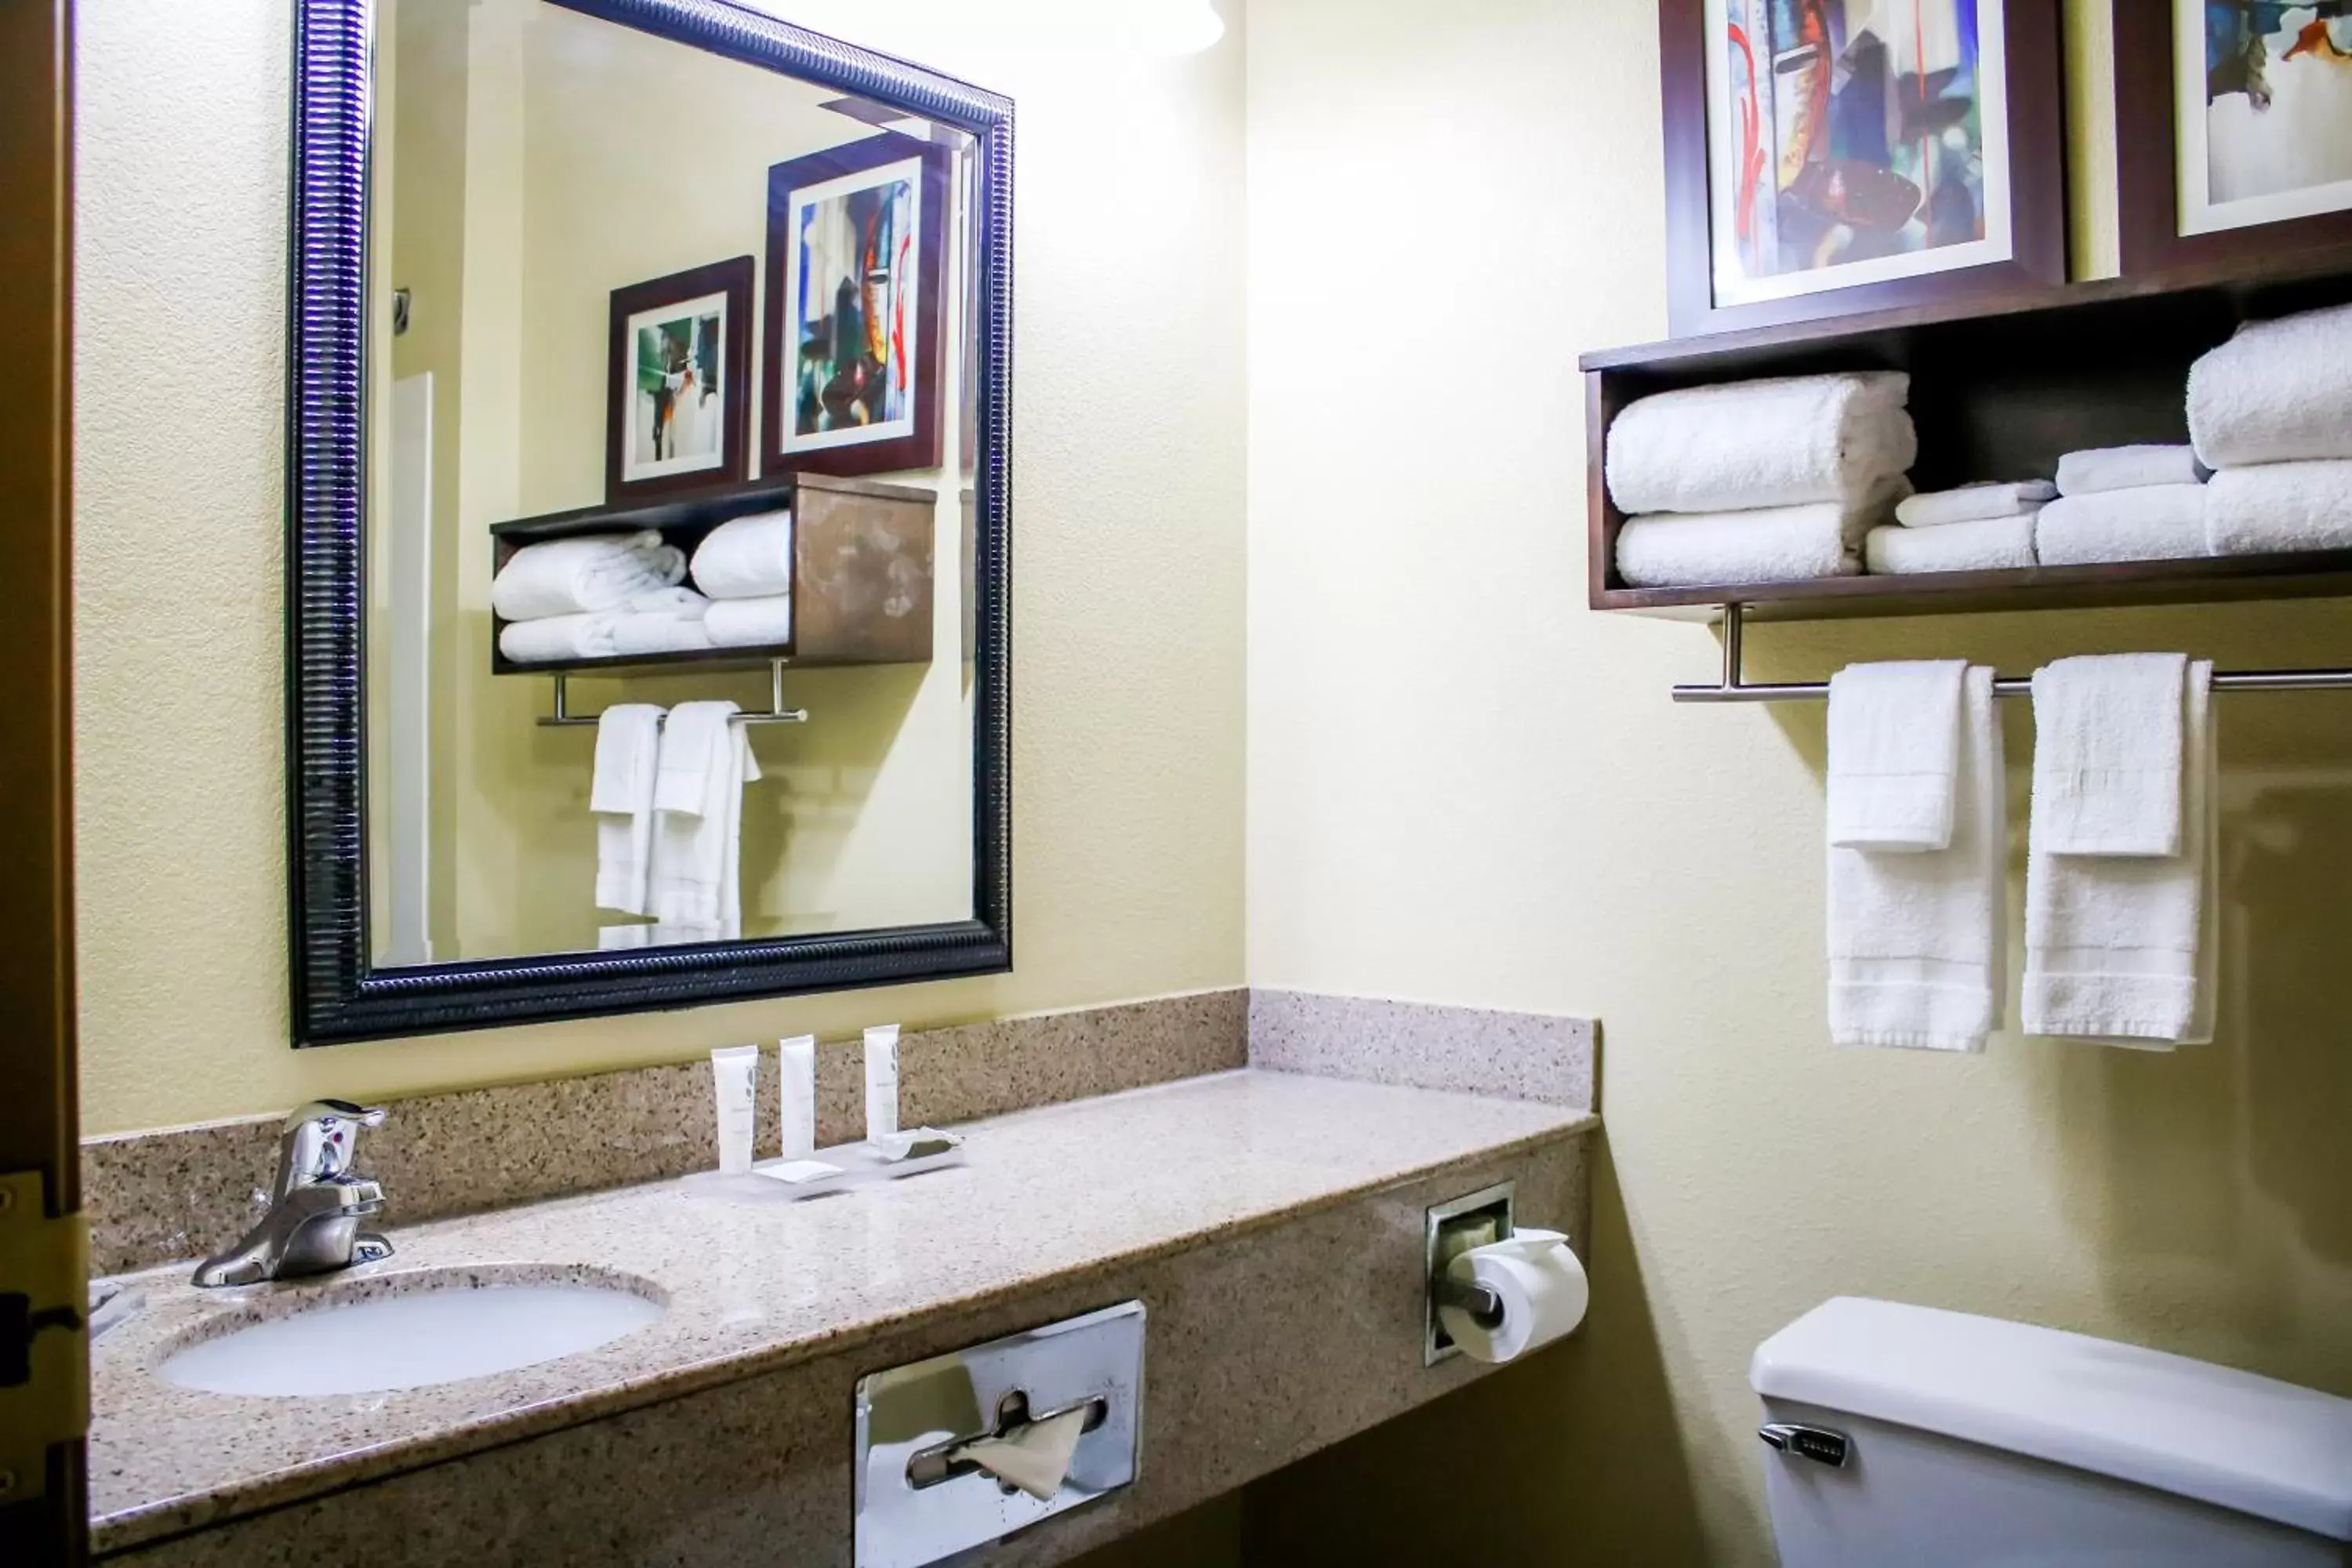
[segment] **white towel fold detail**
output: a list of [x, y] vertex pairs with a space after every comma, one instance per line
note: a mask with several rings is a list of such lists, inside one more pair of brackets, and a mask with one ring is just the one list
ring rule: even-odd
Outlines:
[[1927, 529], [1976, 521], [2027, 516], [2059, 493], [2050, 481], [2036, 479], [2012, 482], [1980, 482], [1942, 491], [1916, 494], [1902, 500], [1895, 508], [1895, 521], [1905, 528]]
[[2005, 878], [2007, 829], [2001, 738], [1989, 668], [1969, 668], [1961, 682], [1950, 841], [1941, 851], [1891, 853], [1828, 847], [1829, 1021], [1833, 1043], [1979, 1052], [1989, 1033], [2003, 1026], [2007, 952]]
[[663, 543], [659, 532], [648, 529], [635, 533], [586, 536], [530, 544], [516, 552], [498, 573], [492, 586], [492, 606], [501, 619], [515, 623], [623, 607], [633, 596], [677, 584], [685, 574], [685, 561], [679, 551]]
[[2021, 1023], [2029, 1034], [2089, 1038], [2147, 1048], [2209, 1042], [2213, 1036], [2219, 951], [2218, 813], [2210, 661], [2188, 664], [2179, 699], [2182, 783], [2179, 853], [2161, 858], [2053, 854], [2044, 842], [2051, 819], [2037, 795], [2029, 841], [2026, 905], [2026, 970], [2021, 991]]
[[740, 924], [740, 826], [743, 786], [761, 776], [744, 729], [731, 721], [739, 707], [730, 701], [685, 703], [672, 709], [663, 728], [654, 799], [656, 813], [647, 913], [663, 925]]
[[2079, 450], [2062, 456], [2057, 468], [2056, 489], [2060, 496], [2073, 497], [2119, 489], [2200, 483], [2206, 475], [2193, 450], [2186, 445], [2142, 445]]
[[1853, 500], [1868, 494], [1888, 477], [1906, 471], [1917, 453], [1916, 432], [1905, 408], [1909, 377], [1900, 373], [1867, 373], [1766, 379], [1678, 390], [1640, 398], [1619, 413], [1607, 433], [1605, 463], [1608, 489], [1622, 513], [1706, 512]]
[[2212, 469], [2295, 460], [2352, 459], [2352, 304], [2242, 325], [2230, 341], [2202, 356], [2192, 365], [2188, 384], [2187, 408], [2190, 437], [2198, 456]]
[[2208, 553], [2207, 516], [2210, 485], [2175, 484], [2125, 489], [2060, 497], [2035, 514], [2034, 551], [2043, 566], [2196, 557]]
[[1832, 846], [1849, 848], [1917, 852], [1948, 848], [1953, 827], [1962, 678], [1967, 667], [1962, 661], [1896, 661], [1848, 666], [1830, 681], [1828, 721], [1827, 835]]
[[1895, 501], [1908, 493], [1907, 483], [1895, 477], [1858, 503], [1824, 502], [1709, 513], [1659, 513], [1627, 519], [1615, 540], [1619, 575], [1632, 586], [1683, 586], [1806, 580], [1853, 574], [1860, 571], [1859, 547], [1869, 529], [1885, 521]]
[[664, 710], [649, 704], [618, 704], [606, 708], [599, 717], [589, 808], [596, 816], [598, 859], [595, 884], [596, 907], [635, 915], [646, 914], [656, 780]]
[[698, 588], [714, 599], [764, 597], [788, 594], [793, 587], [793, 521], [790, 510], [736, 518], [716, 527], [697, 548], [691, 573]]
[[2187, 657], [2174, 652], [2066, 658], [2037, 670], [2032, 680], [2036, 737], [2033, 779], [2034, 842], [2048, 853], [2078, 856], [2171, 856], [2179, 853], [2182, 829], [2182, 694]]
[[611, 634], [613, 654], [623, 657], [709, 650], [715, 646], [704, 620], [681, 614], [634, 613], [616, 617]]
[[2352, 547], [2352, 461], [2303, 461], [2222, 470], [2207, 488], [2207, 547], [2216, 556]]
[[1865, 540], [1865, 565], [1870, 574], [1898, 574], [2021, 568], [2035, 565], [2034, 517], [2030, 514], [1918, 527], [1882, 527], [1871, 530]]
[[715, 600], [704, 623], [714, 647], [771, 647], [787, 644], [792, 640], [793, 598], [788, 593], [769, 597]]
[[676, 618], [698, 619], [707, 614], [710, 602], [705, 595], [685, 586], [671, 586], [633, 595], [623, 607], [629, 613], [669, 616]]
[[605, 657], [614, 653], [614, 634], [626, 614], [609, 612], [560, 616], [542, 619], [509, 622], [499, 632], [499, 644], [502, 655], [515, 663], [548, 663]]

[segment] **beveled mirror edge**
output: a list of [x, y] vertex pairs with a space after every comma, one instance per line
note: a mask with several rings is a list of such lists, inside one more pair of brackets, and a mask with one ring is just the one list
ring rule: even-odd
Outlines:
[[929, 118], [974, 135], [979, 163], [975, 494], [973, 700], [973, 919], [877, 931], [753, 940], [621, 953], [569, 953], [376, 971], [371, 962], [363, 860], [366, 826], [364, 643], [362, 621], [367, 220], [373, 0], [297, 0], [289, 241], [287, 497], [289, 919], [293, 1045], [319, 1046], [1001, 973], [1012, 969], [1009, 579], [1013, 101], [923, 67], [823, 36], [723, 0], [551, 0], [569, 8]]

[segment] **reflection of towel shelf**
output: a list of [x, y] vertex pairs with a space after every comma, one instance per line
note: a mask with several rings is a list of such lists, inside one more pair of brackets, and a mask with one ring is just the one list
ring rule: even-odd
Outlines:
[[[809, 715], [805, 710], [786, 708], [783, 694], [783, 675], [787, 660], [779, 657], [767, 662], [771, 677], [771, 707], [765, 710], [750, 710], [735, 714], [732, 722], [744, 725], [796, 724], [808, 722]], [[569, 672], [562, 670], [552, 671], [554, 685], [552, 714], [537, 719], [539, 727], [593, 727], [600, 723], [601, 714], [573, 714], [569, 708]]]

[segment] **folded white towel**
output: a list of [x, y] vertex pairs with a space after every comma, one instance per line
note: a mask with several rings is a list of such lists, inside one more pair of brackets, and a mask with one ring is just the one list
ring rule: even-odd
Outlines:
[[793, 586], [793, 515], [787, 510], [732, 519], [713, 530], [696, 550], [692, 565], [693, 579], [703, 593], [716, 599], [762, 597], [788, 594]]
[[2207, 547], [2215, 555], [2250, 554], [2352, 547], [2352, 461], [2302, 461], [2221, 470], [2207, 489]]
[[2167, 857], [2078, 856], [2051, 853], [2044, 841], [2051, 819], [2037, 795], [2030, 833], [2026, 902], [2026, 971], [2021, 993], [2023, 1027], [2030, 1034], [2084, 1037], [2150, 1048], [2210, 1041], [2215, 1013], [2219, 946], [2215, 733], [2210, 701], [2210, 663], [2189, 663], [2181, 697], [2182, 788], [2179, 853]]
[[615, 616], [611, 637], [613, 653], [617, 656], [635, 656], [709, 650], [714, 647], [705, 620], [679, 614], [630, 613]]
[[1905, 407], [1909, 377], [1900, 373], [1869, 373], [1768, 379], [1677, 390], [1638, 399], [1617, 416], [1607, 433], [1605, 460], [1608, 489], [1622, 513], [1707, 512], [1855, 500], [1908, 468], [1916, 455], [1916, 435]]
[[2048, 853], [2074, 856], [2171, 856], [2179, 852], [2182, 826], [2182, 696], [2187, 658], [2177, 652], [2065, 658], [2038, 670], [2032, 679], [2036, 741], [2033, 777], [2034, 838]]
[[614, 704], [599, 716], [589, 808], [596, 817], [598, 858], [594, 901], [599, 908], [639, 915], [646, 913], [655, 795], [663, 709], [650, 704]]
[[1853, 503], [1827, 502], [1709, 513], [1658, 513], [1627, 519], [1615, 540], [1619, 574], [1629, 586], [1685, 586], [1810, 580], [1857, 574], [1861, 541], [1871, 528], [1885, 521], [1895, 500], [1909, 491], [1900, 476], [1885, 481], [1871, 496]]
[[1930, 528], [1981, 521], [2028, 516], [2059, 493], [2050, 481], [2035, 479], [2011, 482], [1980, 482], [1942, 491], [1916, 494], [1904, 499], [1895, 508], [1895, 522], [1908, 529]]
[[2057, 468], [2056, 489], [2061, 496], [2074, 497], [2110, 490], [2200, 483], [2206, 475], [2190, 447], [2177, 445], [2129, 445], [2121, 447], [2079, 450], [2062, 456]]
[[2208, 553], [2207, 532], [2208, 485], [2174, 484], [2111, 490], [2060, 498], [2042, 508], [2035, 518], [2034, 553], [2043, 566], [2196, 557]]
[[1836, 1044], [1975, 1051], [2004, 1022], [2007, 954], [2005, 872], [2008, 837], [2001, 737], [1989, 668], [1970, 668], [1963, 678], [1950, 842], [1943, 850], [1897, 854], [1829, 847], [1828, 888], [1829, 1021]]
[[1828, 721], [1827, 834], [1831, 845], [1848, 848], [1917, 852], [1948, 848], [1952, 834], [1964, 665], [1962, 661], [1895, 661], [1848, 666], [1830, 681]]
[[509, 622], [499, 632], [499, 644], [501, 654], [515, 663], [545, 663], [605, 657], [614, 653], [614, 630], [627, 616], [622, 612], [560, 616], [547, 618]]
[[1873, 529], [1865, 539], [1865, 565], [1870, 574], [1900, 574], [2021, 568], [2035, 565], [2034, 517], [2031, 514], [1919, 527], [1883, 527]]
[[793, 598], [789, 593], [770, 597], [715, 600], [704, 622], [713, 644], [719, 647], [771, 647], [786, 645], [792, 640]]
[[2243, 325], [2230, 341], [2202, 356], [2191, 366], [2186, 399], [2189, 431], [2198, 456], [2212, 469], [2304, 459], [2352, 459], [2352, 304]]
[[710, 602], [709, 598], [692, 589], [682, 586], [671, 586], [633, 595], [623, 607], [630, 613], [668, 616], [676, 618], [698, 620], [707, 614]]
[[647, 529], [635, 533], [586, 536], [532, 544], [517, 551], [499, 570], [492, 585], [492, 608], [506, 621], [525, 621], [622, 607], [632, 596], [679, 583], [685, 574], [683, 553], [663, 543], [659, 532]]
[[744, 729], [731, 721], [738, 705], [719, 701], [683, 703], [671, 710], [663, 730], [654, 801], [656, 815], [648, 912], [661, 924], [709, 925], [740, 921], [740, 826], [743, 786], [761, 776]]

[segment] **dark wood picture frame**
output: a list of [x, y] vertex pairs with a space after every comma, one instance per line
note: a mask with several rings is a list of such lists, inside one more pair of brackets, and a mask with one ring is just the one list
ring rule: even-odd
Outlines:
[[970, 135], [978, 169], [980, 344], [972, 752], [972, 896], [971, 918], [852, 931], [383, 968], [374, 963], [369, 929], [366, 796], [368, 700], [363, 644], [368, 337], [368, 186], [373, 0], [297, 0], [288, 371], [287, 579], [289, 933], [292, 1043], [309, 1047], [1003, 973], [1013, 968], [1010, 589], [1013, 110], [1008, 98], [722, 0], [550, 0], [568, 9], [885, 105]]
[[[950, 205], [950, 156], [944, 146], [887, 131], [874, 137], [771, 166], [768, 185], [761, 468], [762, 478], [803, 471], [846, 477], [937, 468], [941, 458], [945, 309], [944, 240], [953, 216]], [[907, 436], [810, 449], [786, 450], [783, 440], [796, 378], [795, 307], [789, 295], [791, 273], [793, 195], [800, 189], [911, 160], [919, 158], [923, 171], [915, 261], [917, 279], [914, 429]]]
[[[741, 482], [749, 478], [751, 318], [753, 312], [755, 258], [746, 255], [614, 289], [611, 295], [606, 396], [608, 405], [605, 501], [614, 505]], [[629, 387], [632, 351], [627, 322], [642, 312], [721, 293], [727, 300], [721, 342], [720, 395], [723, 399], [720, 462], [712, 468], [635, 479], [625, 478], [632, 399]]]
[[[2133, 48], [2113, 48], [2120, 269], [2126, 278], [2265, 270], [2284, 253], [2340, 251], [2342, 263], [2352, 266], [2352, 209], [2192, 235], [2180, 234], [2178, 170], [2179, 144], [2173, 82], [2178, 65], [2175, 19], [2170, 0], [2141, 0], [2161, 15], [2153, 38], [2141, 34]], [[2324, 256], [2305, 258], [2324, 265]]]
[[1667, 229], [1669, 331], [1677, 338], [2063, 286], [2067, 279], [2060, 0], [2003, 0], [2005, 99], [2010, 115], [2011, 253], [2010, 259], [1769, 300], [1723, 306], [1715, 304], [1707, 127], [1706, 0], [1661, 0], [1659, 9]]

